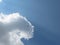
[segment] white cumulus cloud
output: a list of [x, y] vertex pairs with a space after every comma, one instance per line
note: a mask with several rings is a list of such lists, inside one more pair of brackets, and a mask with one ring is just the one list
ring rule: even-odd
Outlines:
[[0, 13], [0, 45], [24, 45], [22, 41], [20, 40], [23, 38], [28, 40], [29, 39], [33, 37], [34, 27], [26, 18], [22, 16], [18, 13], [14, 13], [12, 14], [6, 15], [2, 13]]

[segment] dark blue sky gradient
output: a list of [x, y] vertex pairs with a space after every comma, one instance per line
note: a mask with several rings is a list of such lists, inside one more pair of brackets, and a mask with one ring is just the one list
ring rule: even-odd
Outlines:
[[34, 37], [31, 39], [27, 41], [28, 40], [22, 39], [22, 40], [25, 44], [26, 45], [60, 45], [60, 0], [3, 0], [2, 4], [1, 2], [0, 5], [0, 12], [2, 12], [6, 14], [8, 14], [16, 12], [22, 13], [20, 14], [26, 17], [27, 17], [28, 20], [31, 21], [31, 22], [35, 27]]

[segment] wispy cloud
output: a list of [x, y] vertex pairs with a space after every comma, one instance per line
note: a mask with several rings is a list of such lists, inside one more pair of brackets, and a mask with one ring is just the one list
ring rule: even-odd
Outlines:
[[0, 45], [24, 45], [22, 41], [20, 40], [23, 38], [28, 40], [29, 39], [33, 37], [34, 27], [26, 18], [22, 16], [18, 13], [14, 13], [12, 14], [6, 15], [2, 13], [0, 15]]

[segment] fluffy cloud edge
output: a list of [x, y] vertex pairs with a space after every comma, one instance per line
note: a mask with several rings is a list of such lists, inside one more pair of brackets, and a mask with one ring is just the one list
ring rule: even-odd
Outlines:
[[[34, 33], [34, 26], [30, 23], [30, 21], [28, 21], [28, 19], [26, 17], [24, 17], [20, 14], [19, 13], [12, 13], [12, 14], [6, 15], [2, 13], [0, 14], [0, 22], [4, 24], [8, 24], [14, 22], [15, 20], [18, 20], [18, 18], [21, 18], [27, 22], [27, 24], [29, 24], [29, 26], [31, 26], [30, 28], [32, 28], [32, 29], [30, 29], [31, 31], [30, 34], [26, 32], [22, 32], [19, 35], [21, 35], [21, 36], [16, 35], [16, 32], [19, 32], [18, 28], [16, 31], [13, 30], [12, 32], [9, 32], [10, 36], [12, 36], [13, 33], [15, 36], [17, 36], [19, 39], [22, 39], [23, 38], [29, 40], [30, 38], [33, 38], [33, 33]], [[23, 43], [21, 40], [19, 40], [19, 43], [22, 43], [20, 45], [25, 45]], [[2, 43], [0, 43], [1, 44], [3, 45]], [[15, 37], [14, 37], [15, 38]], [[21, 38], [20, 38], [21, 37]], [[16, 44], [17, 45], [17, 44]], [[19, 45], [19, 44], [18, 45]]]

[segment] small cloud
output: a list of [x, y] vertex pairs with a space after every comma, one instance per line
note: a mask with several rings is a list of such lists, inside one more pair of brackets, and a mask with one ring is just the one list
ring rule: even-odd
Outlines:
[[0, 0], [1, 3], [3, 1], [1, 0]]
[[22, 16], [18, 13], [14, 13], [12, 14], [6, 15], [2, 13], [0, 15], [0, 45], [24, 45], [22, 41], [20, 40], [23, 38], [28, 40], [29, 39], [33, 37], [34, 27], [26, 18]]

